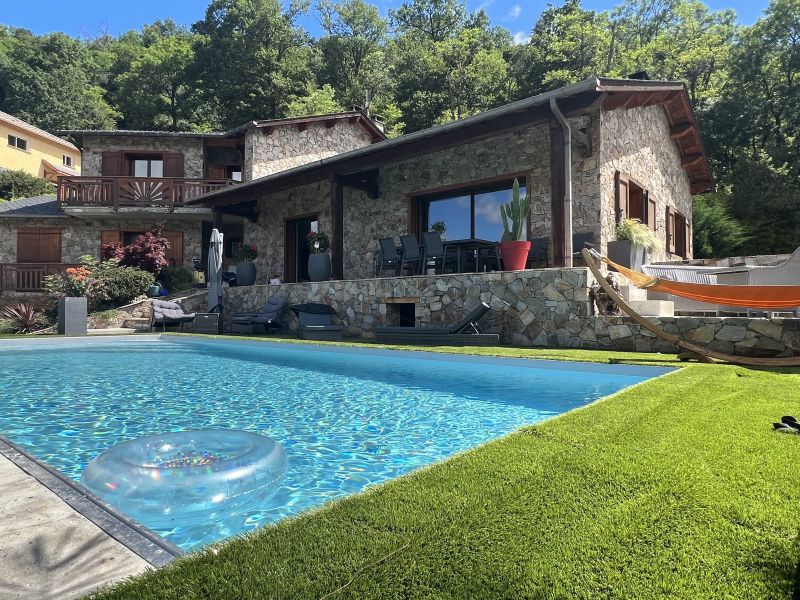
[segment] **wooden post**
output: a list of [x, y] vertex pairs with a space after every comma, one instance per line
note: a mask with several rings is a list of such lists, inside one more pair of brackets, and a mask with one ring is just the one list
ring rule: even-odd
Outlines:
[[550, 173], [551, 195], [551, 230], [552, 266], [557, 267], [565, 267], [565, 195], [564, 148], [563, 131], [557, 123], [552, 123], [550, 129]]
[[343, 228], [343, 186], [341, 180], [335, 175], [330, 179], [331, 193], [331, 216], [332, 220], [331, 243], [332, 278], [338, 280], [343, 279]]

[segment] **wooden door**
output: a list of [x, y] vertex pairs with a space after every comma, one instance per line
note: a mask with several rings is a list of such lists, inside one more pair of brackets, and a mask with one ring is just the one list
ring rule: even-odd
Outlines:
[[170, 247], [167, 251], [166, 256], [170, 266], [175, 266], [180, 267], [184, 266], [183, 251], [183, 232], [178, 230], [164, 230], [162, 233], [163, 237], [169, 241]]

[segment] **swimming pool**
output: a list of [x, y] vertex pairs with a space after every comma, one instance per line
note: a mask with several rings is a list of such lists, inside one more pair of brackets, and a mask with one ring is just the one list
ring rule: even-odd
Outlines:
[[669, 369], [483, 358], [425, 353], [339, 348], [281, 343], [217, 341], [175, 336], [141, 336], [114, 340], [93, 339], [0, 343], [0, 433], [77, 482], [88, 462], [104, 450], [124, 440], [165, 431], [208, 428], [242, 429], [268, 435], [284, 444], [289, 466], [282, 487], [265, 507], [215, 523], [155, 530], [186, 550], [269, 523], [427, 465], [507, 433], [523, 425], [540, 421], [665, 372]]

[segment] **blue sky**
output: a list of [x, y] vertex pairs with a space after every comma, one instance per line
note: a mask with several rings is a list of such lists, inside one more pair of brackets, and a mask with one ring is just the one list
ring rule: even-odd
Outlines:
[[[0, 23], [11, 26], [27, 28], [37, 33], [63, 31], [73, 36], [93, 37], [105, 30], [114, 35], [132, 29], [136, 29], [157, 19], [171, 18], [179, 23], [188, 25], [201, 18], [207, 5], [208, 0], [137, 0], [134, 4], [117, 0], [40, 0], [31, 4], [18, 0], [0, 0]], [[467, 0], [470, 9], [485, 8], [494, 24], [502, 25], [521, 37], [528, 33], [538, 16], [547, 4], [547, 0]], [[733, 8], [737, 13], [742, 24], [751, 24], [768, 4], [768, 0], [705, 0], [712, 9]], [[583, 4], [585, 8], [597, 10], [609, 9], [619, 2], [613, 0], [584, 0]], [[319, 24], [313, 11], [304, 21], [304, 25], [313, 35], [319, 32]], [[375, 0], [384, 14], [390, 8], [401, 4], [403, 0]], [[551, 0], [555, 5], [559, 0]]]

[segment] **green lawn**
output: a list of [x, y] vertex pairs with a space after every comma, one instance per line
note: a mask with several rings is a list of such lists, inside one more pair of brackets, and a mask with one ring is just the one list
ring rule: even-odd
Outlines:
[[[403, 478], [183, 559], [98, 595], [102, 598], [158, 599], [231, 598], [770, 598], [793, 597], [799, 552], [800, 488], [797, 477], [800, 460], [800, 436], [772, 433], [771, 422], [784, 414], [800, 413], [800, 370], [765, 371], [718, 365], [693, 365], [540, 425], [533, 426]], [[585, 353], [506, 350], [535, 356], [589, 358]]]

